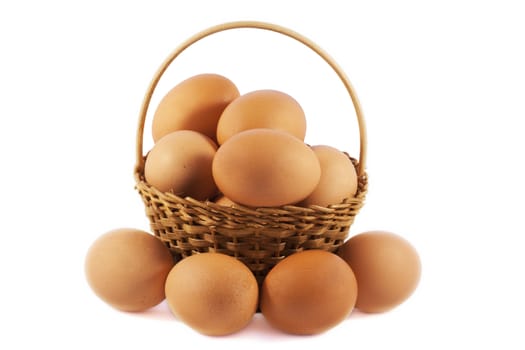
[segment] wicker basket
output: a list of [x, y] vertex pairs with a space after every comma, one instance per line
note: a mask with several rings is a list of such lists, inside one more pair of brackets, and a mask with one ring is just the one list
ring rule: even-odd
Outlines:
[[[273, 24], [248, 21], [250, 22], [232, 22], [214, 26], [196, 34], [181, 44], [163, 63], [152, 80], [147, 90], [140, 113], [137, 133], [135, 177], [136, 187], [144, 202], [146, 214], [149, 219], [153, 233], [167, 245], [177, 260], [203, 252], [215, 252], [227, 254], [235, 257], [246, 264], [260, 281], [274, 265], [290, 254], [307, 249], [320, 249], [334, 252], [345, 240], [356, 215], [362, 207], [367, 190], [367, 176], [365, 170], [366, 146], [366, 133], [364, 121], [358, 99], [348, 79], [338, 65], [318, 46], [298, 33]], [[315, 206], [303, 207], [290, 205], [268, 208], [251, 208], [240, 206], [226, 207], [207, 201], [199, 201], [189, 197], [183, 198], [171, 193], [162, 193], [145, 182], [144, 177], [145, 156], [143, 152], [143, 139], [145, 119], [154, 89], [167, 68], [179, 54], [196, 42], [212, 34], [237, 28], [254, 28], [276, 32], [296, 40], [310, 48], [328, 63], [343, 83], [353, 103], [358, 121], [360, 137], [360, 149], [359, 160], [350, 158], [355, 165], [358, 176], [358, 188], [356, 196], [326, 207]]]

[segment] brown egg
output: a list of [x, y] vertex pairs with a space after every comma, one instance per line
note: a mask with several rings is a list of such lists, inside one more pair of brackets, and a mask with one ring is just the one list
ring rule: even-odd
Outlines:
[[356, 306], [361, 311], [371, 313], [383, 312], [392, 309], [407, 299], [415, 290], [419, 282], [421, 271], [421, 265], [419, 257], [415, 249], [403, 238], [393, 233], [382, 231], [370, 231], [353, 236], [339, 248], [338, 253], [351, 267], [356, 277], [358, 285], [358, 295]]
[[250, 129], [237, 134], [232, 137], [219, 148], [214, 158], [212, 168], [214, 180], [222, 193], [234, 202], [253, 207], [268, 207], [296, 203], [307, 197], [315, 188], [319, 182], [321, 174], [319, 162], [313, 151], [302, 141], [286, 132], [269, 129]]
[[343, 260], [333, 253], [321, 250], [308, 250], [290, 255], [276, 265], [268, 274], [263, 282], [260, 299], [261, 312], [271, 325], [287, 333], [304, 335], [321, 333], [335, 326], [341, 322], [352, 312], [357, 296], [357, 282], [351, 269]]
[[209, 137], [215, 142], [217, 125], [220, 116], [227, 105], [240, 95], [236, 86], [227, 78], [217, 74], [200, 74], [191, 77], [183, 81], [171, 89], [163, 98], [160, 102], [153, 117], [152, 124], [153, 139], [156, 143], [163, 136], [171, 132], [178, 130], [192, 130], [197, 131]]
[[224, 110], [219, 120], [217, 127], [217, 141], [222, 144], [233, 135], [245, 130], [257, 128], [266, 128], [282, 130], [291, 134], [303, 141], [306, 133], [306, 120], [304, 112], [302, 108], [296, 100], [286, 93], [274, 90], [256, 90], [243, 95], [231, 102]]
[[215, 143], [205, 135], [189, 130], [179, 130], [165, 136], [156, 143], [148, 154], [145, 163], [145, 181], [162, 192], [170, 192], [182, 196], [189, 196], [199, 200], [205, 200], [212, 197], [218, 192], [212, 176], [212, 163], [217, 147]]
[[88, 283], [97, 296], [113, 307], [125, 311], [143, 311], [156, 305], [165, 299], [164, 286], [167, 276], [174, 264], [172, 256], [169, 250], [158, 238], [144, 231], [130, 228], [123, 228], [110, 231], [99, 237], [89, 249], [85, 261], [85, 272]]
[[321, 176], [319, 184], [315, 189], [300, 205], [305, 206], [312, 205], [327, 206], [331, 204], [339, 204], [346, 198], [354, 197], [357, 190], [358, 183], [356, 170], [351, 160], [344, 153], [333, 147], [324, 145], [312, 146], [312, 148], [319, 160], [321, 168]]
[[252, 319], [257, 307], [258, 297], [258, 287], [255, 277], [248, 267], [234, 257], [219, 253], [203, 253], [184, 258], [170, 272], [167, 279], [165, 288], [167, 301], [170, 309], [175, 316], [195, 330], [203, 334], [215, 336], [227, 335], [238, 331], [245, 327]]

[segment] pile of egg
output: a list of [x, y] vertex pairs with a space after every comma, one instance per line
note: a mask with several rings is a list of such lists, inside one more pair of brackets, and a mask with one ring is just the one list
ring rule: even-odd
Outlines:
[[[96, 295], [106, 303], [122, 311], [139, 312], [155, 306], [165, 300], [174, 316], [198, 332], [217, 336], [235, 333], [247, 326], [258, 309], [272, 326], [284, 332], [295, 334], [316, 334], [324, 332], [345, 320], [355, 308], [369, 313], [385, 312], [401, 304], [414, 292], [420, 279], [421, 267], [419, 256], [413, 246], [399, 235], [384, 231], [368, 231], [352, 236], [334, 253], [320, 250], [305, 250], [288, 256], [271, 269], [260, 286], [249, 268], [234, 257], [219, 253], [200, 253], [176, 262], [167, 247], [155, 236], [145, 231], [129, 228], [111, 230], [100, 236], [88, 250], [85, 261], [85, 272], [88, 283]], [[200, 74], [184, 80], [168, 92], [160, 102], [154, 114], [152, 128], [154, 143], [145, 160], [144, 175], [146, 182], [160, 191], [230, 206], [271, 207], [290, 204], [302, 206], [336, 204], [356, 194], [357, 176], [354, 165], [346, 154], [328, 145], [307, 145], [304, 141], [306, 130], [305, 114], [299, 103], [288, 94], [275, 90], [257, 90], [242, 94], [230, 80], [218, 74]]]

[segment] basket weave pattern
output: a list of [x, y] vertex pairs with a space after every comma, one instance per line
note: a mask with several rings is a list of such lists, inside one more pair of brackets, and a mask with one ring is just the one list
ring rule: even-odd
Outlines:
[[321, 249], [333, 252], [343, 243], [356, 216], [363, 204], [367, 183], [365, 178], [360, 179], [358, 195], [339, 204], [327, 207], [311, 206], [307, 208], [289, 205], [280, 207], [264, 208], [250, 208], [239, 205], [229, 207], [210, 202], [199, 201], [189, 197], [184, 198], [168, 193], [161, 193], [142, 179], [137, 183], [137, 188], [145, 204], [146, 214], [150, 221], [152, 231], [168, 246], [176, 259], [181, 259], [196, 253], [205, 252], [217, 252], [236, 257], [247, 265], [258, 278], [264, 277], [271, 268], [286, 256], [305, 249]]
[[[306, 38], [285, 28], [259, 22], [234, 22], [210, 28], [192, 37], [172, 53], [159, 69], [146, 93], [139, 119], [137, 135], [137, 157], [134, 175], [137, 189], [142, 198], [153, 233], [167, 245], [177, 260], [203, 252], [215, 252], [227, 254], [235, 257], [246, 264], [261, 282], [268, 271], [286, 256], [305, 249], [321, 249], [334, 252], [345, 240], [355, 217], [361, 208], [367, 192], [368, 180], [365, 170], [366, 134], [359, 104], [351, 85], [338, 66], [318, 47]], [[153, 91], [164, 72], [174, 59], [190, 45], [211, 34], [225, 30], [238, 28], [257, 28], [277, 32], [300, 41], [322, 57], [333, 68], [347, 88], [354, 105], [360, 128], [360, 156], [359, 160], [350, 157], [358, 173], [358, 189], [355, 197], [347, 199], [340, 203], [325, 207], [315, 206], [303, 207], [291, 205], [268, 208], [251, 208], [240, 205], [225, 206], [209, 201], [199, 201], [189, 197], [184, 198], [171, 193], [163, 193], [146, 183], [144, 177], [143, 133], [146, 115]]]

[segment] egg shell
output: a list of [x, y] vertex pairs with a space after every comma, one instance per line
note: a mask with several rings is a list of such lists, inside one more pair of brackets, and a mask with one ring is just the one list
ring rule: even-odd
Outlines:
[[208, 137], [195, 131], [187, 130], [179, 130], [165, 136], [156, 143], [147, 155], [144, 171], [146, 182], [162, 192], [171, 192], [180, 196], [189, 196], [199, 200], [206, 200], [217, 194], [217, 189], [212, 174], [212, 162], [218, 146]]
[[354, 307], [357, 296], [357, 283], [351, 268], [339, 257], [331, 252], [320, 250], [307, 250], [290, 255], [277, 264], [267, 275], [263, 282], [260, 303], [261, 312], [272, 326], [285, 332], [293, 334], [305, 335], [321, 333], [335, 326], [348, 317]]
[[226, 106], [240, 95], [238, 89], [232, 81], [222, 75], [207, 73], [193, 76], [181, 82], [170, 90], [161, 100], [154, 114], [152, 122], [152, 132], [154, 141], [156, 142], [165, 135], [174, 131], [181, 130], [193, 130], [201, 133], [209, 137], [215, 141], [218, 120]]
[[234, 333], [244, 328], [252, 319], [256, 311], [258, 300], [258, 285], [253, 273], [241, 262], [235, 258], [224, 254], [211, 252], [192, 255], [180, 261], [170, 272], [166, 280], [165, 288], [168, 305], [174, 315], [193, 329], [203, 334], [214, 336], [220, 336]]
[[222, 144], [233, 135], [245, 130], [259, 128], [266, 128], [275, 129], [287, 132], [303, 141], [306, 133], [306, 120], [304, 112], [299, 103], [291, 96], [283, 92], [275, 90], [256, 90], [245, 94], [232, 101], [224, 110], [219, 120], [217, 127], [217, 139], [219, 144]]
[[357, 173], [355, 167], [349, 157], [344, 153], [333, 147], [325, 145], [312, 146], [312, 149], [318, 158], [321, 166], [321, 175], [319, 183], [312, 193], [304, 200], [299, 204], [303, 206], [313, 205], [326, 206], [332, 204], [340, 204], [344, 199], [354, 197], [358, 186]]
[[421, 263], [418, 253], [410, 243], [399, 235], [386, 231], [367, 231], [354, 236], [349, 239], [340, 247], [337, 253], [347, 262], [354, 272], [357, 280], [359, 291], [356, 306], [360, 311], [371, 313], [385, 312], [397, 306], [406, 300], [415, 290], [419, 282], [421, 273]]
[[286, 132], [270, 129], [252, 129], [244, 131], [233, 136], [219, 148], [214, 158], [212, 166], [213, 177], [218, 187], [223, 194], [234, 202], [253, 207], [270, 207], [296, 203], [307, 197], [315, 188], [319, 182], [321, 171], [319, 162], [313, 151], [302, 141]]
[[87, 253], [85, 260], [85, 272], [88, 284], [97, 296], [105, 302], [115, 308], [124, 311], [143, 311], [156, 305], [165, 299], [164, 285], [168, 274], [174, 265], [174, 261], [169, 250], [158, 238], [144, 231], [130, 228], [122, 228], [107, 232], [94, 241]]

